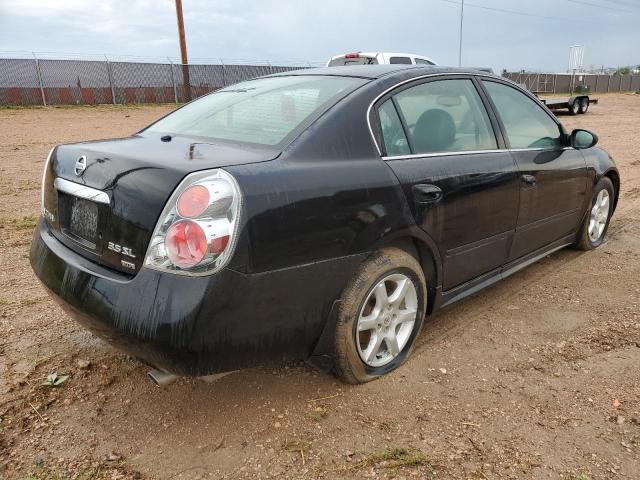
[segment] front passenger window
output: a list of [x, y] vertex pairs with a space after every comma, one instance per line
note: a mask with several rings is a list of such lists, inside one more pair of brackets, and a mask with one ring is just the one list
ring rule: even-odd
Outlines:
[[553, 149], [561, 146], [560, 129], [557, 123], [535, 102], [525, 94], [512, 87], [500, 83], [489, 81], [482, 81], [494, 104], [505, 128], [511, 148], [516, 149], [527, 149], [536, 148]]

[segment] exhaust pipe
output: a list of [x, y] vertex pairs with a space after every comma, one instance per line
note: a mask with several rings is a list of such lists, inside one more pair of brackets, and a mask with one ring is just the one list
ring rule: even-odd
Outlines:
[[178, 376], [165, 372], [158, 370], [152, 370], [148, 372], [148, 375], [151, 379], [157, 386], [162, 388], [174, 382], [178, 377]]

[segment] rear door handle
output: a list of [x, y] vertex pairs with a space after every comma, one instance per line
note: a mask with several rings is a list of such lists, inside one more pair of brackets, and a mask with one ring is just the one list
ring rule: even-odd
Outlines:
[[438, 203], [443, 197], [443, 193], [441, 189], [435, 185], [429, 184], [415, 184], [412, 188], [414, 200], [417, 202], [415, 203], [424, 204]]
[[526, 175], [522, 175], [522, 180], [527, 186], [534, 187], [536, 184], [536, 177], [532, 175], [524, 174]]

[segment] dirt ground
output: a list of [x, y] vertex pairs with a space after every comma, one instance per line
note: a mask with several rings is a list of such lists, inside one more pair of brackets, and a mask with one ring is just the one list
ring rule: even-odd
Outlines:
[[[579, 126], [594, 130], [618, 164], [623, 179], [620, 200], [607, 243], [589, 254], [566, 249], [429, 319], [411, 361], [391, 375], [363, 386], [346, 386], [304, 364], [240, 371], [211, 384], [197, 379], [182, 379], [162, 390], [146, 379], [146, 368], [79, 327], [52, 302], [36, 280], [28, 264], [28, 248], [39, 205], [39, 188], [44, 159], [53, 144], [130, 134], [171, 109], [166, 106], [138, 107], [0, 109], [0, 478], [66, 479], [319, 478], [561, 479], [640, 479], [640, 114], [640, 94], [605, 94], [587, 115], [560, 118], [570, 128]], [[58, 388], [40, 385], [53, 373], [66, 380]]]

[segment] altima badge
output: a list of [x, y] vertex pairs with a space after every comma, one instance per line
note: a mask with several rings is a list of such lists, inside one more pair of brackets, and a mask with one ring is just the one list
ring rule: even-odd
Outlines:
[[76, 175], [77, 176], [81, 176], [84, 172], [86, 168], [87, 160], [86, 161], [86, 156], [83, 155], [76, 161], [74, 170]]

